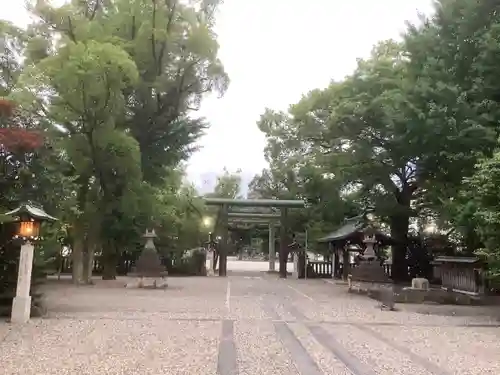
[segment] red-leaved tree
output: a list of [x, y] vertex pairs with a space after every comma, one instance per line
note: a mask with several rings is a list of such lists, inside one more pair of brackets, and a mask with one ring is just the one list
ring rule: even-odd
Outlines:
[[5, 99], [0, 98], [0, 144], [1, 152], [13, 153], [22, 152], [32, 152], [43, 145], [43, 139], [40, 133], [36, 131], [27, 128], [27, 124], [22, 122], [22, 116], [16, 112], [12, 103]]
[[23, 189], [29, 189], [32, 184], [33, 174], [30, 167], [38, 149], [42, 147], [44, 142], [42, 134], [34, 128], [33, 120], [28, 118], [18, 111], [10, 101], [0, 98], [0, 205], [3, 209], [9, 206], [14, 202], [21, 198]]

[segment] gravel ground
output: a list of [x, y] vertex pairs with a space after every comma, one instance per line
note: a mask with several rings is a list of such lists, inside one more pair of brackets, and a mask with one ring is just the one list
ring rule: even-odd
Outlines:
[[450, 374], [463, 375], [475, 375], [500, 374], [500, 359], [498, 353], [500, 353], [500, 328], [481, 328], [443, 327], [375, 327], [374, 330], [383, 338], [400, 346], [411, 348], [412, 352], [427, 358], [441, 367], [448, 370]]
[[[446, 315], [446, 309], [437, 308], [438, 315], [433, 315], [432, 307], [426, 307], [425, 313], [417, 313], [414, 308], [402, 308], [396, 312], [381, 311], [373, 300], [346, 293], [345, 286], [333, 285], [316, 280], [280, 280], [273, 276], [255, 272], [245, 276], [196, 278], [170, 278], [168, 290], [147, 290], [125, 289], [126, 278], [111, 282], [97, 281], [95, 286], [77, 288], [64, 281], [47, 283], [46, 301], [49, 312], [46, 318], [32, 320], [25, 326], [14, 326], [0, 321], [0, 362], [3, 368], [0, 373], [8, 375], [116, 374], [265, 375], [449, 375], [500, 374], [500, 328], [495, 318], [472, 313], [485, 314], [486, 310], [454, 309], [451, 316]], [[465, 326], [472, 324], [492, 325], [486, 328]]]
[[355, 327], [348, 325], [335, 325], [326, 327], [327, 332], [341, 345], [346, 348], [349, 352], [354, 353], [359, 359], [362, 362], [373, 369], [376, 374], [389, 374], [412, 375], [416, 374], [423, 375], [431, 375], [432, 373], [428, 371], [423, 367], [418, 364], [413, 362], [407, 357], [395, 351], [388, 345], [382, 342], [379, 342]]
[[294, 375], [299, 374], [295, 367], [291, 356], [276, 336], [275, 330], [273, 326], [270, 322], [263, 322], [259, 324], [255, 324], [251, 322], [237, 322], [235, 332], [235, 340], [238, 351], [238, 355], [239, 375]]

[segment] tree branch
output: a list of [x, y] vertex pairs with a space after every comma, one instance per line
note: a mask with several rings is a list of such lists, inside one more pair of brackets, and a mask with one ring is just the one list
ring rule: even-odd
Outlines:
[[95, 3], [89, 18], [89, 19], [91, 22], [94, 18], [100, 5], [100, 0], [95, 0]]
[[69, 27], [67, 31], [68, 31], [68, 35], [73, 42], [75, 43], [77, 42], [73, 27], [71, 19], [72, 18], [68, 16], [67, 18], [68, 20], [68, 27]]

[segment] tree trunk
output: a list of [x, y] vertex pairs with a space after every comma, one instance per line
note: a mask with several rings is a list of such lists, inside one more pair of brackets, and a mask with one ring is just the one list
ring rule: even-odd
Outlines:
[[117, 272], [118, 255], [113, 242], [109, 240], [105, 249], [103, 249], [102, 256], [103, 267], [102, 276], [102, 280], [116, 280]]
[[83, 277], [86, 284], [93, 284], [92, 278], [93, 274], [95, 254], [99, 248], [100, 244], [100, 226], [98, 218], [91, 218], [89, 225], [89, 229], [87, 235], [85, 244], [84, 263], [84, 270]]
[[88, 261], [90, 248], [89, 250], [89, 239], [88, 234], [85, 238], [83, 245], [82, 258], [82, 281], [85, 285], [89, 283], [88, 274], [88, 270], [89, 266]]
[[117, 273], [116, 268], [116, 258], [114, 255], [112, 256], [103, 257], [103, 263], [102, 280], [116, 280]]
[[58, 257], [57, 279], [60, 280], [61, 278], [62, 269], [64, 264], [63, 252], [63, 248], [61, 247], [59, 252]]
[[226, 247], [223, 249], [221, 249], [221, 253], [219, 255], [219, 276], [226, 276], [227, 274], [227, 244]]
[[[279, 255], [279, 272], [280, 278], [287, 278], [288, 274], [287, 268], [288, 258], [290, 254], [288, 247], [282, 248], [284, 247], [280, 246]], [[286, 247], [286, 243], [285, 241], [285, 245]]]
[[90, 285], [94, 283], [92, 280], [94, 264], [95, 254], [97, 246], [89, 240], [87, 242], [86, 251], [84, 252], [83, 269], [83, 279], [85, 283]]
[[395, 243], [392, 247], [392, 265], [391, 269], [392, 279], [396, 283], [408, 281], [409, 277], [408, 272], [408, 264], [406, 258], [408, 242], [408, 234], [411, 206], [411, 202], [415, 188], [405, 183], [404, 183], [401, 191], [396, 194], [397, 206], [394, 214], [390, 220], [391, 235]]
[[75, 224], [74, 240], [72, 248], [72, 280], [75, 285], [79, 285], [83, 283], [83, 262], [84, 240], [84, 234], [82, 222], [78, 221]]
[[213, 265], [213, 271], [215, 272], [217, 269], [217, 263], [219, 259], [218, 251], [214, 249], [214, 255], [213, 253], [214, 258]]
[[350, 254], [348, 250], [344, 247], [342, 250], [343, 262], [343, 269], [342, 278], [345, 282], [346, 281], [348, 280], [348, 276], [350, 273], [351, 272], [350, 267], [351, 266], [350, 261]]
[[83, 276], [86, 277], [86, 282], [89, 284], [93, 284], [92, 279], [93, 274], [93, 270], [95, 255], [95, 247], [92, 247], [89, 252], [88, 254], [87, 261], [87, 273]]
[[334, 249], [334, 268], [333, 275], [334, 273], [334, 278], [341, 278], [341, 275], [339, 274], [340, 262], [339, 260], [340, 252], [338, 249]]
[[391, 220], [391, 235], [395, 243], [392, 247], [392, 267], [391, 271], [393, 280], [395, 283], [408, 281], [408, 266], [406, 258], [408, 241], [409, 215], [396, 215]]

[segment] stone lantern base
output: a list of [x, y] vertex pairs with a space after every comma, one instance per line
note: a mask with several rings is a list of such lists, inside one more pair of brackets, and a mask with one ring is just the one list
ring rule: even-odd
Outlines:
[[126, 284], [125, 287], [128, 288], [155, 289], [165, 289], [168, 287], [167, 278], [165, 277], [139, 277], [133, 281]]
[[371, 260], [362, 260], [358, 266], [351, 270], [351, 280], [356, 282], [379, 283], [392, 283], [392, 281], [386, 274], [383, 267], [378, 260], [375, 259]]

